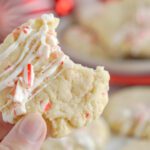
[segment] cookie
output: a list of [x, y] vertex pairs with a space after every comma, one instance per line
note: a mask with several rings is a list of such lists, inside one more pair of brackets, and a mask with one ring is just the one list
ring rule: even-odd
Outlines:
[[84, 56], [95, 57], [99, 57], [103, 58], [105, 57], [105, 53], [103, 49], [99, 43], [99, 42], [96, 36], [93, 32], [89, 31], [85, 28], [79, 25], [73, 25], [66, 29], [66, 30], [63, 34], [62, 40], [63, 44], [68, 49], [73, 51], [79, 54]]
[[150, 146], [150, 141], [146, 141], [134, 140], [135, 141], [128, 142], [130, 143], [126, 145], [128, 146], [126, 146], [121, 150], [149, 150]]
[[[123, 0], [119, 1], [113, 1], [106, 3], [101, 2], [97, 1], [98, 2], [88, 4], [84, 4], [84, 6], [79, 7], [76, 12], [79, 24], [80, 24], [86, 28], [87, 28], [97, 34], [97, 38], [99, 39], [99, 42], [109, 56], [113, 58], [125, 58], [129, 57], [136, 58], [150, 58], [150, 53], [149, 49], [150, 45], [150, 27], [149, 29], [150, 23], [150, 0]], [[91, 11], [86, 11], [89, 10]]]
[[14, 124], [24, 115], [31, 112], [40, 112], [46, 120], [48, 128], [49, 128], [52, 136], [57, 137], [63, 136], [69, 133], [72, 129], [82, 127], [99, 117], [107, 103], [108, 99], [108, 89], [109, 75], [107, 71], [105, 71], [103, 67], [97, 67], [96, 70], [81, 66], [80, 64], [76, 64], [70, 60], [68, 56], [64, 54], [58, 44], [59, 43], [57, 39], [55, 30], [58, 24], [59, 20], [51, 14], [49, 15], [45, 14], [39, 18], [30, 20], [13, 31], [0, 46], [0, 108], [2, 115], [4, 121]]
[[142, 138], [146, 138], [149, 139], [150, 137], [150, 91], [149, 93], [150, 89], [149, 87], [133, 87], [129, 88], [123, 89], [111, 95], [109, 104], [108, 105], [105, 110], [104, 115], [106, 119], [110, 125], [113, 131], [122, 135], [126, 135], [134, 137]]
[[95, 121], [91, 124], [86, 127], [76, 131], [70, 135], [66, 137], [64, 137], [60, 139], [56, 139], [48, 138], [44, 143], [41, 149], [42, 150], [47, 150], [51, 149], [58, 150], [100, 150], [105, 147], [106, 144], [109, 138], [109, 129], [104, 119], [100, 118], [102, 119]]

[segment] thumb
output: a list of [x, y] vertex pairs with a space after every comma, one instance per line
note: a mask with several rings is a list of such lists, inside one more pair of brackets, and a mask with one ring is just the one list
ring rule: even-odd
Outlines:
[[31, 114], [27, 115], [24, 119], [18, 122], [15, 126], [4, 139], [0, 144], [0, 150], [35, 150], [39, 150], [45, 138], [47, 130], [46, 128], [46, 124], [41, 115], [40, 115], [36, 113], [35, 114]]

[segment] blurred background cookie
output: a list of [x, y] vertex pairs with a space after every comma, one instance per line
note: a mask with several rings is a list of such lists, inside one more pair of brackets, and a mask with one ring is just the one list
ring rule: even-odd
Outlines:
[[150, 54], [149, 50], [150, 44], [150, 33], [149, 29], [150, 25], [150, 0], [132, 0], [134, 1], [126, 0], [76, 0], [74, 12], [67, 17], [63, 20], [63, 24], [66, 24], [62, 30], [60, 35], [61, 43], [65, 52], [74, 60], [88, 66], [96, 67], [97, 65], [102, 64], [110, 71], [111, 77], [111, 83], [114, 85], [129, 85], [150, 84], [150, 73], [149, 69], [150, 61], [149, 62]]
[[110, 125], [113, 131], [121, 135], [126, 135], [134, 137], [142, 138], [146, 138], [149, 139], [150, 137], [150, 92], [150, 87], [130, 87], [119, 91], [115, 93], [110, 96], [110, 101], [105, 110], [104, 115], [106, 119]]
[[99, 42], [96, 36], [94, 36], [94, 33], [87, 29], [83, 27], [78, 25], [73, 25], [75, 26], [71, 26], [65, 30], [65, 35], [62, 40], [66, 45], [67, 48], [68, 46], [68, 49], [72, 49], [77, 50], [75, 51], [81, 54], [79, 55], [88, 55], [90, 57], [106, 57], [104, 51], [99, 43]]
[[77, 19], [80, 25], [94, 32], [98, 39], [100, 44], [107, 55], [114, 58], [131, 58], [129, 57], [138, 58], [149, 58], [150, 56], [149, 48], [150, 44], [150, 0], [119, 0], [117, 1], [111, 1], [107, 3], [100, 2], [96, 1], [95, 3], [91, 1], [91, 3], [85, 4], [77, 9], [76, 13], [77, 15]]

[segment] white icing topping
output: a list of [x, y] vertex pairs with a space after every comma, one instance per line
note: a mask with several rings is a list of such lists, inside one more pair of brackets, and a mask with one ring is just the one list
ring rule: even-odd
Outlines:
[[59, 58], [59, 60], [54, 64], [49, 64], [47, 69], [42, 75], [42, 76], [36, 79], [35, 78], [35, 83], [32, 89], [33, 90], [42, 83], [44, 79], [53, 75], [56, 71], [61, 62], [65, 60], [64, 57], [65, 59], [65, 54], [63, 57]]
[[43, 57], [43, 59], [48, 59], [50, 55], [51, 51], [50, 52], [50, 47], [46, 45], [41, 45], [38, 51], [38, 55], [41, 57]]
[[[13, 94], [8, 95], [9, 101], [5, 106], [0, 108], [1, 110], [4, 109], [4, 111], [2, 111], [3, 115], [4, 121], [8, 122], [13, 123], [13, 118], [14, 118], [19, 115], [26, 113], [26, 109], [25, 106], [26, 102], [33, 99], [35, 95], [39, 93], [44, 88], [48, 85], [48, 83], [43, 84], [43, 81], [48, 78], [52, 78], [52, 79], [56, 77], [62, 69], [57, 70], [61, 66], [72, 66], [71, 62], [68, 61], [68, 59], [63, 53], [58, 45], [58, 41], [56, 37], [56, 34], [49, 34], [51, 33], [55, 33], [54, 29], [56, 28], [56, 21], [53, 15], [52, 14], [50, 15], [43, 15], [41, 18], [43, 22], [38, 32], [34, 33], [35, 32], [34, 28], [32, 29], [29, 27], [24, 26], [20, 28], [21, 32], [20, 35], [16, 41], [16, 42], [9, 46], [9, 48], [2, 53], [0, 54], [0, 58], [2, 57], [4, 58], [0, 60], [2, 60], [6, 59], [10, 54], [14, 52], [20, 43], [27, 39], [27, 42], [26, 42], [21, 54], [17, 61], [11, 66], [3, 72], [0, 74], [0, 78], [9, 73], [9, 75], [5, 79], [0, 82], [0, 91], [4, 90], [5, 88], [13, 86], [12, 88], [15, 88]], [[9, 102], [17, 104], [11, 110], [7, 111], [5, 111], [5, 107], [11, 103]], [[51, 61], [49, 59], [53, 51], [60, 54], [58, 57]], [[48, 23], [50, 22], [54, 22], [52, 28], [53, 29], [50, 29]], [[31, 27], [35, 22], [35, 20], [30, 20]], [[39, 68], [38, 71], [33, 68], [38, 67], [39, 64]], [[14, 112], [9, 115], [9, 111], [13, 111]], [[48, 41], [49, 43], [48, 45], [47, 41], [47, 35], [49, 39]], [[42, 106], [45, 107], [45, 101]], [[39, 73], [39, 69], [43, 72]], [[34, 42], [33, 44], [33, 40], [37, 40]], [[36, 92], [33, 91], [36, 90]], [[51, 30], [53, 31], [48, 31]], [[31, 46], [32, 43], [32, 48]], [[70, 63], [71, 65], [68, 64]]]
[[37, 34], [35, 34], [29, 38], [27, 43], [25, 45], [23, 51], [22, 49], [23, 52], [20, 56], [18, 60], [13, 64], [14, 65], [10, 67], [6, 70], [0, 74], [0, 78], [1, 77], [13, 70], [22, 60], [29, 50], [30, 50], [29, 47], [33, 40], [34, 39], [37, 37]]
[[58, 44], [58, 40], [54, 37], [52, 35], [50, 39], [52, 46], [57, 46]]
[[40, 107], [42, 112], [48, 111], [51, 107], [51, 101], [50, 103], [49, 99], [45, 99], [47, 100], [41, 100], [40, 103]]
[[0, 82], [0, 91], [1, 91], [7, 87], [7, 86], [10, 82], [15, 80], [16, 78], [22, 71], [28, 62], [32, 61], [32, 60], [37, 56], [33, 55], [33, 53], [38, 44], [38, 40], [33, 46], [28, 55], [20, 65], [16, 68], [12, 74], [10, 74], [10, 76], [5, 79], [4, 80]]
[[[8, 57], [11, 53], [15, 51], [15, 50], [18, 46], [20, 42], [24, 41], [26, 37], [25, 33], [21, 32], [21, 33], [17, 41], [8, 47], [8, 49], [7, 49], [2, 53], [0, 55], [0, 62], [1, 62]], [[30, 32], [29, 31], [29, 33], [30, 33]]]

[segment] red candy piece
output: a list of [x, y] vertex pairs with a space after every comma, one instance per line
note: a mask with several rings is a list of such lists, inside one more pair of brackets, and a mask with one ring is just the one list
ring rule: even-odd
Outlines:
[[55, 52], [51, 53], [51, 56], [53, 59], [57, 59], [59, 56], [59, 54]]
[[27, 30], [25, 29], [22, 31], [26, 34], [27, 34]]
[[31, 64], [29, 64], [27, 65], [28, 71], [28, 85], [31, 86]]
[[27, 26], [23, 26], [23, 31], [26, 35], [28, 33], [29, 27]]
[[49, 101], [45, 106], [44, 111], [47, 111], [52, 108], [52, 105]]
[[33, 83], [34, 77], [33, 67], [32, 64], [27, 64], [27, 65], [24, 70], [24, 80], [27, 86], [30, 87], [31, 87]]
[[55, 0], [56, 4], [55, 5], [55, 9], [56, 13], [60, 16], [65, 16], [71, 13], [74, 7], [74, 0]]
[[49, 100], [45, 101], [41, 100], [40, 103], [42, 110], [45, 112], [52, 108], [52, 104]]
[[86, 118], [89, 118], [90, 117], [90, 113], [88, 112], [86, 112], [85, 115]]
[[61, 65], [65, 65], [64, 64], [63, 60], [60, 65], [63, 66]]

